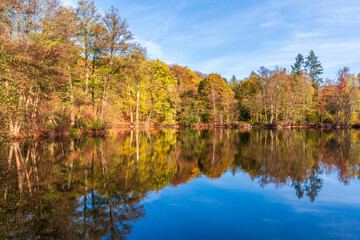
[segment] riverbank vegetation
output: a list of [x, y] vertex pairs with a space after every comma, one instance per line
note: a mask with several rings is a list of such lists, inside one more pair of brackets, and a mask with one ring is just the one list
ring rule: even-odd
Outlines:
[[92, 1], [79, 0], [76, 8], [63, 7], [57, 0], [8, 0], [0, 2], [0, 135], [16, 137], [69, 133], [76, 136], [83, 132], [100, 132], [112, 126], [147, 126], [156, 125], [167, 126], [178, 125], [189, 126], [203, 124], [220, 126], [227, 125], [237, 125], [242, 121], [265, 124], [302, 125], [309, 123], [326, 123], [347, 126], [358, 122], [359, 112], [359, 78], [346, 67], [340, 70], [337, 81], [322, 81], [323, 68], [312, 50], [306, 60], [300, 53], [291, 71], [279, 67], [272, 70], [261, 67], [259, 71], [251, 73], [250, 77], [240, 81], [234, 77], [229, 81], [218, 74], [204, 74], [179, 65], [169, 65], [159, 60], [148, 59], [144, 48], [134, 41], [134, 35], [131, 31], [126, 20], [119, 14], [117, 9], [111, 8], [102, 15]]
[[306, 59], [300, 54], [296, 57], [296, 61], [290, 72], [283, 68], [276, 67], [274, 71], [263, 67], [256, 73], [254, 71], [249, 77], [239, 82], [233, 77], [230, 85], [234, 92], [237, 100], [237, 113], [238, 119], [247, 121], [289, 125], [324, 124], [328, 124], [328, 126], [336, 126], [349, 127], [359, 121], [359, 87], [360, 75], [351, 74], [349, 67], [345, 67], [339, 70], [337, 75], [337, 79], [333, 81], [328, 79], [325, 82], [321, 77], [323, 70], [322, 66], [314, 52], [310, 51], [309, 55]]

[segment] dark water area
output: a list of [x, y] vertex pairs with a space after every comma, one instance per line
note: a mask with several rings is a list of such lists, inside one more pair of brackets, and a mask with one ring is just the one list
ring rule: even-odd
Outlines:
[[94, 138], [51, 140], [38, 142], [10, 143], [0, 145], [0, 235], [3, 239], [217, 239], [360, 239], [360, 130], [337, 130], [329, 131], [307, 130], [214, 130], [198, 131], [190, 129], [183, 130], [135, 131], [112, 132], [105, 138]]

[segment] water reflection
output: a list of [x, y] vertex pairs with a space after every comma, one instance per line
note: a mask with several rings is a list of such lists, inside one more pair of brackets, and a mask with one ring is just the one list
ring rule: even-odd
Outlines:
[[135, 222], [144, 217], [146, 212], [142, 201], [150, 191], [158, 191], [170, 185], [175, 186], [188, 182], [200, 175], [216, 179], [228, 170], [235, 174], [247, 174], [262, 186], [270, 183], [279, 186], [290, 184], [298, 198], [308, 198], [312, 203], [321, 192], [324, 174], [337, 173], [339, 182], [346, 184], [359, 176], [360, 151], [359, 132], [354, 130], [329, 131], [303, 130], [254, 130], [250, 131], [230, 130], [196, 131], [191, 128], [180, 131], [170, 130], [146, 132], [142, 131], [114, 132], [106, 138], [87, 138], [76, 140], [67, 139], [59, 141], [50, 141], [4, 144], [0, 146], [0, 185], [0, 234], [12, 238], [46, 238], [61, 237], [69, 239], [89, 238], [94, 239], [104, 237], [112, 239], [123, 239], [130, 233]]

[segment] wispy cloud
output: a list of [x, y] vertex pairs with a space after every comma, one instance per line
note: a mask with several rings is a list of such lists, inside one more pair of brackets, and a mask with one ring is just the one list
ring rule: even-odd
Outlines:
[[152, 41], [147, 41], [139, 39], [136, 39], [137, 42], [141, 45], [147, 49], [147, 52], [150, 58], [157, 59], [157, 58], [160, 59], [166, 58], [164, 55], [161, 45], [156, 43]]
[[[247, 77], [252, 70], [257, 70], [260, 66], [273, 67], [277, 65], [289, 68], [298, 53], [307, 55], [310, 50], [314, 50], [325, 68], [325, 77], [335, 77], [337, 69], [344, 65], [350, 66], [353, 71], [360, 72], [360, 27], [360, 5], [358, 0], [320, 0], [316, 1], [310, 0], [289, 1], [285, 0], [269, 0], [247, 1], [228, 0], [222, 2], [211, 0], [196, 0], [188, 1], [166, 0], [151, 1], [141, 0], [111, 0], [102, 2], [95, 0], [101, 9], [108, 9], [112, 4], [119, 9], [124, 18], [127, 18], [130, 26], [139, 41], [148, 49], [150, 58], [159, 58], [169, 63], [175, 62], [206, 73], [217, 72], [229, 78], [233, 73], [239, 78]], [[61, 0], [67, 4], [74, 4], [73, 0]]]

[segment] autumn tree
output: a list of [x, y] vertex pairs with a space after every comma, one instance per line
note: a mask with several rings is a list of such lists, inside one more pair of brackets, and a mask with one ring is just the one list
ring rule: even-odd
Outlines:
[[63, 60], [63, 47], [57, 40], [57, 36], [52, 25], [52, 20], [60, 10], [59, 3], [55, 0], [42, 3], [38, 1], [12, 1], [7, 5], [3, 6], [10, 15], [6, 15], [3, 25], [8, 35], [2, 35], [0, 39], [1, 51], [0, 78], [4, 83], [3, 108], [6, 113], [6, 123], [9, 127], [10, 133], [15, 136], [19, 135], [22, 127], [26, 129], [34, 128], [36, 124], [42, 124], [45, 122], [39, 116], [39, 106], [42, 104], [43, 100], [47, 100], [51, 93], [56, 91], [57, 87], [64, 81], [64, 72], [60, 65]]
[[177, 81], [177, 86], [172, 94], [173, 94], [174, 103], [179, 122], [188, 125], [192, 125], [200, 121], [200, 115], [202, 111], [197, 89], [198, 89], [198, 85], [201, 79], [198, 74], [187, 67], [183, 67], [178, 65], [174, 65], [170, 67], [170, 70], [176, 79]]
[[359, 99], [358, 95], [359, 91], [359, 82], [355, 74], [351, 74], [349, 67], [344, 67], [338, 71], [338, 83], [335, 89], [335, 94], [337, 102], [338, 107], [336, 113], [336, 122], [338, 123], [340, 122], [344, 124], [348, 127], [350, 126], [350, 122], [355, 118], [354, 114], [357, 109], [358, 111]]
[[155, 107], [155, 111], [156, 115], [160, 118], [160, 121], [166, 124], [174, 124], [176, 120], [176, 115], [175, 106], [171, 95], [175, 93], [177, 85], [177, 81], [167, 65], [159, 60], [154, 60], [150, 62], [152, 73], [151, 93], [153, 102]]
[[85, 81], [85, 86], [84, 95], [85, 93], [84, 101], [86, 105], [88, 103], [89, 83], [90, 70], [89, 61], [91, 58], [91, 47], [93, 43], [92, 39], [94, 34], [96, 34], [94, 31], [100, 17], [97, 12], [96, 8], [93, 1], [83, 0], [79, 0], [78, 5], [76, 9], [77, 15], [77, 29], [78, 41], [82, 48], [82, 52], [84, 61]]
[[[233, 90], [235, 93], [235, 97], [239, 102], [238, 108], [244, 107], [244, 108], [249, 114], [250, 120], [258, 122], [260, 121], [263, 108], [263, 104], [262, 93], [259, 78], [256, 74], [251, 74], [249, 78], [245, 79], [239, 83], [239, 87], [234, 87], [237, 85], [233, 85]], [[243, 118], [246, 117], [243, 112], [242, 114]]]
[[210, 74], [201, 81], [199, 85], [199, 93], [201, 97], [205, 107], [207, 110], [204, 116], [204, 120], [208, 121], [211, 120], [215, 126], [218, 124], [223, 125], [224, 123], [229, 124], [233, 120], [231, 114], [235, 103], [234, 94], [230, 87], [219, 74]]
[[77, 27], [75, 23], [77, 18], [76, 12], [72, 9], [61, 7], [54, 18], [52, 22], [52, 28], [58, 40], [61, 45], [62, 50], [62, 54], [64, 61], [65, 66], [63, 66], [67, 76], [68, 81], [64, 88], [63, 92], [67, 92], [68, 94], [59, 96], [65, 104], [69, 105], [70, 118], [70, 122], [71, 128], [75, 126], [75, 85], [74, 79], [79, 77], [79, 67], [77, 63], [79, 59], [79, 53], [80, 49], [78, 45], [75, 44], [76, 38]]
[[285, 118], [283, 119], [285, 123], [290, 124], [290, 123], [303, 124], [305, 123], [305, 117], [310, 108], [313, 106], [313, 97], [314, 91], [311, 80], [310, 76], [306, 73], [301, 71], [299, 74], [292, 73], [287, 76], [287, 80], [284, 82], [285, 86], [283, 93], [283, 98], [282, 100], [284, 105], [283, 107], [285, 114], [284, 113]]
[[136, 44], [133, 45], [124, 59], [121, 74], [120, 72], [120, 77], [117, 78], [117, 84], [121, 85], [123, 86], [120, 92], [122, 92], [123, 98], [125, 101], [125, 107], [124, 111], [130, 118], [130, 122], [138, 126], [141, 120], [149, 122], [153, 113], [154, 109], [153, 103], [151, 97], [150, 91], [151, 87], [151, 71], [149, 63], [146, 60], [146, 53], [145, 49], [140, 46]]
[[103, 19], [104, 25], [106, 33], [104, 35], [103, 40], [105, 44], [104, 48], [104, 52], [106, 55], [105, 62], [106, 60], [106, 71], [103, 82], [103, 90], [101, 103], [100, 116], [101, 121], [103, 118], [106, 101], [108, 95], [109, 83], [112, 83], [112, 75], [116, 74], [120, 69], [113, 64], [114, 58], [119, 58], [123, 57], [128, 50], [130, 45], [130, 42], [133, 38], [133, 34], [129, 29], [127, 21], [122, 19], [119, 14], [117, 8], [111, 7], [110, 11], [106, 13]]

